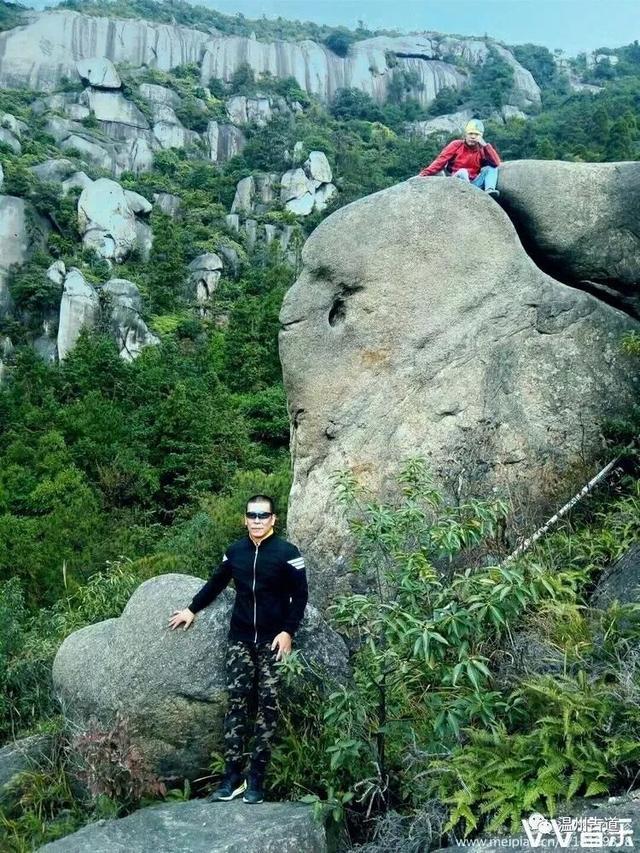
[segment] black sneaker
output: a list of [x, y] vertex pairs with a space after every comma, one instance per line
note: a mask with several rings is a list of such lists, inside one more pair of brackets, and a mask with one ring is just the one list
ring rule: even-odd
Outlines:
[[225, 773], [225, 774], [219, 787], [207, 797], [207, 801], [211, 802], [226, 801], [230, 801], [239, 796], [245, 791], [247, 784], [240, 773], [235, 771]]
[[496, 189], [489, 189], [485, 191], [491, 196], [491, 197], [496, 198], [500, 197], [500, 191]]
[[243, 797], [243, 802], [250, 804], [260, 804], [264, 801], [263, 778], [261, 774], [251, 772], [248, 777], [248, 785]]

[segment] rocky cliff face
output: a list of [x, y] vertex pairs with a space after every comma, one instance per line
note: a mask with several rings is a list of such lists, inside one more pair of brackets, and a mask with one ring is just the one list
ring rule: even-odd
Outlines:
[[[598, 457], [602, 420], [630, 405], [639, 387], [634, 364], [619, 349], [623, 332], [640, 327], [630, 316], [543, 273], [528, 257], [509, 218], [488, 196], [460, 182], [445, 178], [413, 179], [339, 209], [319, 226], [304, 246], [302, 274], [284, 299], [280, 348], [291, 418], [294, 476], [288, 520], [289, 532], [314, 564], [317, 599], [329, 600], [341, 582], [339, 567], [348, 549], [349, 536], [331, 484], [334, 471], [349, 470], [377, 494], [386, 494], [405, 459], [425, 456], [437, 482], [451, 500], [498, 493], [508, 497], [514, 510], [533, 517], [556, 492], [571, 467]], [[518, 174], [528, 165], [528, 180], [535, 187], [537, 163], [520, 164]], [[568, 175], [564, 190], [569, 197], [578, 184]], [[618, 185], [617, 205], [624, 205], [625, 184]], [[607, 219], [601, 219], [602, 241], [607, 241]], [[593, 174], [611, 167], [592, 164]], [[506, 174], [504, 196], [511, 198]]]
[[458, 88], [467, 80], [467, 73], [455, 65], [457, 59], [474, 66], [485, 61], [491, 44], [514, 69], [514, 87], [510, 101], [516, 106], [536, 104], [540, 99], [540, 91], [532, 77], [507, 50], [489, 40], [459, 39], [431, 34], [393, 38], [379, 37], [354, 43], [346, 58], [341, 58], [322, 45], [309, 40], [298, 42], [263, 42], [246, 37], [213, 35], [189, 28], [128, 19], [122, 20], [94, 17], [70, 11], [52, 11], [30, 16], [28, 24], [0, 34], [0, 85], [7, 87], [28, 87], [38, 91], [54, 91], [63, 77], [74, 78], [76, 61], [103, 56], [115, 62], [125, 62], [135, 67], [145, 66], [166, 70], [188, 63], [201, 63], [203, 86], [213, 77], [228, 81], [241, 65], [248, 63], [257, 75], [268, 72], [277, 78], [293, 76], [303, 90], [329, 101], [340, 87], [353, 87], [365, 91], [379, 101], [385, 100], [393, 76], [402, 70], [415, 72], [420, 83], [412, 94], [426, 106], [444, 86]]

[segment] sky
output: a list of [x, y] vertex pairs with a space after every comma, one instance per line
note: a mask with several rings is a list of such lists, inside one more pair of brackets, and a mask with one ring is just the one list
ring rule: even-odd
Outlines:
[[[199, 5], [209, 6], [227, 14], [243, 13], [247, 18], [281, 17], [297, 20], [309, 20], [334, 26], [339, 25], [355, 28], [360, 20], [370, 29], [397, 29], [401, 31], [432, 30], [463, 35], [487, 35], [510, 44], [532, 43], [563, 50], [569, 56], [600, 47], [616, 47], [640, 38], [640, 0], [199, 0]], [[26, 5], [42, 7], [47, 0], [24, 1]]]

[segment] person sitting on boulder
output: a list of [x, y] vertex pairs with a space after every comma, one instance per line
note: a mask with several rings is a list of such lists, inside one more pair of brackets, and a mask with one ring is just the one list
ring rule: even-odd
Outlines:
[[431, 164], [419, 172], [420, 177], [434, 176], [443, 170], [447, 174], [470, 183], [495, 197], [500, 196], [497, 188], [498, 168], [501, 163], [500, 157], [491, 144], [485, 142], [483, 138], [484, 130], [484, 123], [477, 119], [471, 119], [465, 127], [464, 138], [452, 141], [444, 148]]
[[[293, 637], [303, 617], [308, 597], [308, 591], [304, 559], [297, 547], [274, 534], [276, 518], [273, 498], [256, 494], [247, 501], [244, 524], [248, 534], [229, 546], [221, 562], [187, 608], [174, 612], [168, 624], [173, 630], [184, 624], [185, 630], [191, 625], [197, 613], [213, 602], [233, 579], [235, 587], [235, 601], [231, 617], [226, 658], [229, 703], [224, 722], [225, 771], [222, 783], [208, 798], [213, 801], [229, 801], [243, 794], [244, 802], [253, 804], [264, 802], [263, 781], [271, 750], [270, 743], [275, 732], [278, 717], [277, 698], [278, 670], [275, 663], [291, 651]], [[257, 684], [257, 703], [253, 748], [247, 781], [242, 776], [243, 753], [248, 727], [249, 700]]]

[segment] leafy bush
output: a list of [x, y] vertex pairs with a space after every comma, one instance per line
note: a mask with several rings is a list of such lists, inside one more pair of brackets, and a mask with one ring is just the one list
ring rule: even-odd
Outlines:
[[333, 31], [325, 38], [323, 42], [327, 48], [340, 57], [346, 57], [349, 51], [349, 47], [356, 41], [356, 36], [345, 28], [341, 28]]
[[628, 703], [621, 703], [614, 689], [601, 680], [591, 678], [583, 671], [573, 677], [542, 677], [525, 683], [517, 692], [517, 698], [527, 710], [526, 731], [509, 732], [503, 725], [493, 732], [470, 730], [468, 743], [455, 749], [446, 761], [436, 762], [432, 768], [438, 773], [433, 788], [452, 809], [448, 826], [464, 821], [465, 834], [486, 821], [486, 829], [491, 832], [508, 824], [512, 832], [519, 831], [523, 812], [540, 811], [552, 816], [557, 814], [558, 804], [580, 795], [588, 797], [606, 793], [623, 778], [630, 785], [640, 762], [640, 713]]

